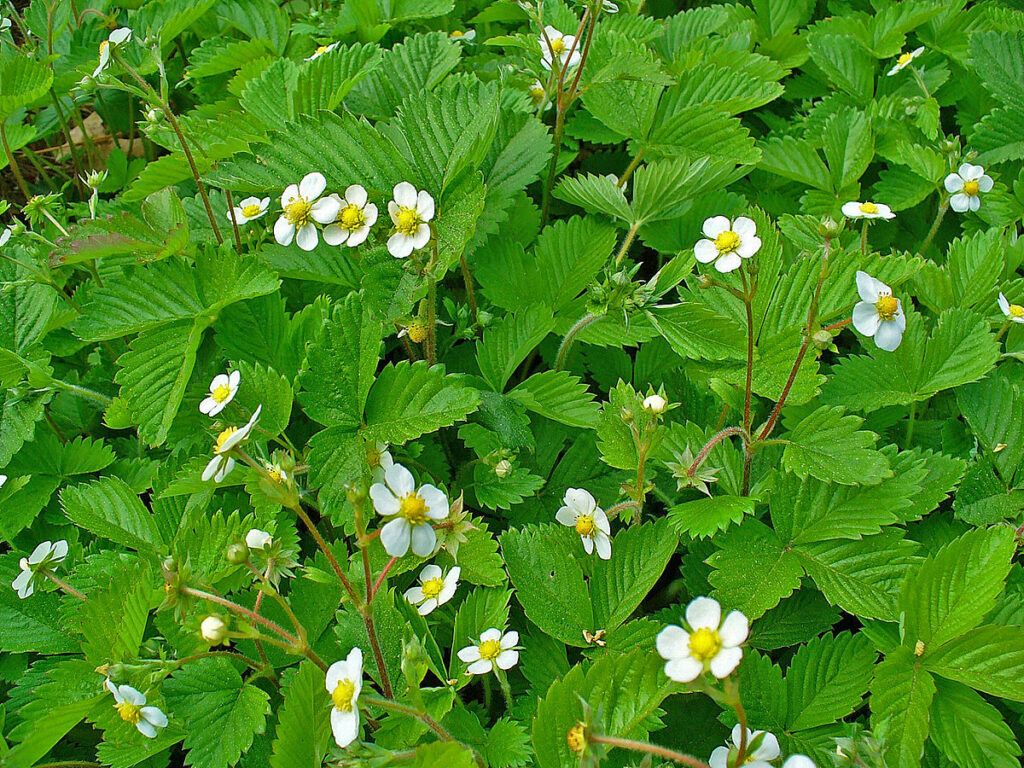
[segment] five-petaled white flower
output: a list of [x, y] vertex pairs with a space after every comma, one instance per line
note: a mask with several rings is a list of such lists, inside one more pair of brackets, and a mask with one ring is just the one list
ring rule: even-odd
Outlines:
[[903, 53], [898, 57], [895, 65], [887, 72], [887, 76], [892, 76], [908, 66], [919, 56], [925, 51], [924, 46], [920, 46], [912, 51]]
[[542, 107], [541, 111], [545, 111], [553, 105], [553, 102], [547, 98], [547, 93], [544, 84], [539, 80], [535, 80], [528, 90], [528, 93], [535, 107]]
[[[773, 768], [771, 762], [778, 758], [781, 753], [777, 737], [770, 732], [762, 731], [753, 731], [747, 728], [746, 749], [745, 760], [742, 768]], [[741, 739], [742, 728], [741, 724], [736, 724], [732, 729], [730, 746], [719, 746], [714, 749], [708, 761], [711, 768], [728, 768], [731, 764], [730, 759], [730, 752], [734, 761], [738, 753]]]
[[871, 202], [863, 202], [851, 201], [844, 204], [841, 209], [843, 214], [849, 218], [854, 219], [877, 219], [879, 218], [890, 219], [896, 217], [889, 206], [882, 204], [878, 204]]
[[449, 601], [457, 589], [461, 568], [455, 566], [446, 575], [438, 565], [428, 564], [421, 572], [419, 576], [420, 584], [409, 589], [403, 595], [412, 605], [417, 606], [419, 614], [423, 616], [427, 615], [439, 606]]
[[336, 195], [331, 195], [337, 202], [340, 209], [335, 222], [325, 227], [323, 234], [325, 242], [333, 246], [345, 244], [353, 248], [366, 240], [371, 227], [377, 222], [378, 210], [376, 205], [368, 202], [367, 192], [360, 184], [348, 186], [343, 199]]
[[474, 675], [485, 674], [498, 669], [507, 670], [514, 666], [518, 662], [519, 653], [516, 647], [519, 641], [519, 634], [515, 630], [503, 634], [498, 628], [489, 628], [481, 634], [479, 643], [465, 647], [458, 651], [457, 655], [460, 660], [468, 664], [467, 673]]
[[229, 426], [219, 434], [214, 445], [214, 456], [202, 473], [202, 480], [207, 481], [212, 478], [216, 483], [220, 483], [231, 472], [235, 465], [234, 459], [229, 455], [230, 451], [248, 438], [258, 419], [262, 408], [260, 404], [246, 425], [239, 428]]
[[694, 253], [697, 260], [703, 264], [714, 262], [715, 269], [722, 273], [728, 273], [738, 268], [741, 264], [741, 259], [751, 258], [761, 248], [761, 241], [756, 235], [756, 223], [747, 217], [740, 217], [731, 222], [727, 216], [715, 216], [706, 220], [702, 228], [705, 238], [698, 241], [694, 247]]
[[333, 705], [330, 718], [333, 735], [338, 746], [344, 748], [357, 738], [359, 731], [359, 721], [358, 698], [361, 690], [363, 671], [363, 657], [361, 649], [357, 647], [352, 649], [345, 660], [333, 663], [328, 669], [326, 675], [326, 689], [331, 696]]
[[608, 560], [611, 556], [610, 526], [606, 513], [597, 505], [594, 497], [584, 489], [568, 488], [564, 496], [564, 506], [560, 507], [556, 514], [556, 520], [563, 525], [574, 528], [581, 538], [585, 552], [589, 555], [596, 549], [600, 559]]
[[168, 723], [166, 715], [158, 708], [151, 706], [146, 706], [146, 696], [131, 686], [125, 685], [116, 685], [107, 679], [105, 685], [115, 699], [115, 708], [123, 721], [134, 724], [138, 731], [148, 738], [156, 738], [159, 729], [166, 727]]
[[449, 36], [449, 39], [462, 42], [472, 42], [476, 37], [477, 33], [475, 29], [470, 29], [466, 31], [458, 30], [452, 31]]
[[963, 163], [956, 172], [948, 174], [944, 181], [945, 188], [951, 195], [949, 203], [951, 208], [958, 213], [978, 210], [980, 206], [980, 193], [988, 193], [993, 187], [993, 180], [986, 174], [982, 166]]
[[64, 539], [53, 542], [47, 540], [40, 543], [27, 558], [21, 558], [19, 565], [21, 571], [11, 584], [21, 600], [31, 596], [34, 592], [38, 575], [55, 566], [64, 560], [68, 552], [68, 543]]
[[318, 46], [312, 55], [305, 59], [308, 61], [314, 60], [327, 53], [337, 48], [340, 43], [338, 41], [330, 44]]
[[99, 63], [92, 76], [97, 77], [109, 64], [111, 56], [111, 48], [123, 44], [131, 39], [132, 33], [130, 29], [126, 27], [121, 27], [112, 31], [107, 40], [101, 42], [99, 48]]
[[581, 52], [574, 36], [564, 34], [553, 26], [547, 25], [540, 39], [540, 45], [542, 52], [542, 65], [546, 70], [551, 70], [553, 61], [558, 64], [559, 69], [564, 68], [568, 56], [568, 67], [574, 67], [581, 61]]
[[424, 484], [417, 489], [411, 472], [400, 464], [394, 464], [385, 470], [384, 483], [374, 483], [369, 491], [375, 510], [383, 516], [393, 518], [381, 528], [380, 539], [387, 553], [394, 557], [404, 556], [410, 547], [416, 556], [425, 557], [432, 553], [436, 543], [436, 534], [432, 526], [433, 521], [443, 520], [449, 513], [449, 502], [444, 492], [430, 484]]
[[998, 303], [999, 307], [1005, 316], [1011, 321], [1017, 323], [1024, 323], [1024, 306], [1017, 304], [1011, 304], [1001, 291], [998, 297]]
[[699, 597], [689, 603], [685, 611], [685, 623], [689, 630], [673, 625], [666, 626], [656, 637], [656, 647], [660, 656], [666, 660], [665, 673], [670, 679], [679, 682], [690, 682], [708, 670], [718, 679], [727, 677], [741, 661], [743, 653], [741, 646], [748, 636], [748, 621], [746, 616], [738, 611], [731, 611], [722, 622], [721, 607], [716, 600], [706, 597]]
[[388, 202], [388, 210], [396, 231], [388, 238], [387, 245], [390, 254], [396, 258], [406, 258], [414, 251], [422, 248], [430, 241], [431, 231], [428, 223], [435, 215], [435, 204], [431, 195], [425, 191], [417, 191], [413, 185], [407, 182], [401, 182], [394, 187], [394, 200]]
[[899, 347], [906, 328], [906, 318], [899, 300], [894, 297], [890, 287], [862, 271], [857, 271], [856, 276], [857, 289], [861, 300], [854, 307], [852, 318], [853, 326], [863, 335], [874, 338], [877, 347], [887, 351], [893, 351]]
[[266, 549], [273, 541], [271, 534], [256, 528], [249, 530], [245, 537], [245, 543], [249, 549], [262, 550]]
[[238, 390], [240, 379], [240, 372], [236, 370], [226, 374], [219, 374], [212, 381], [209, 388], [210, 394], [200, 404], [199, 409], [201, 413], [211, 416], [217, 415], [231, 402]]
[[340, 209], [339, 200], [335, 197], [320, 197], [326, 187], [326, 179], [320, 172], [313, 172], [306, 175], [298, 185], [292, 184], [285, 189], [281, 199], [283, 211], [274, 226], [275, 239], [280, 245], [289, 246], [294, 239], [301, 249], [309, 251], [316, 247], [318, 240], [317, 230], [315, 223], [326, 225], [334, 222]]
[[226, 214], [229, 220], [241, 225], [262, 217], [268, 210], [270, 201], [270, 197], [258, 198], [253, 196], [243, 199]]

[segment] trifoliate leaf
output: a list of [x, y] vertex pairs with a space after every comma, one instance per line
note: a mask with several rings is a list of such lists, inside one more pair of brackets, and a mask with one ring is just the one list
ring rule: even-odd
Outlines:
[[875, 733], [883, 735], [886, 748], [885, 757], [892, 768], [912, 768], [918, 765], [929, 729], [929, 712], [936, 688], [934, 678], [926, 670], [921, 668], [910, 649], [900, 647], [875, 668], [874, 678], [871, 684], [871, 724]]

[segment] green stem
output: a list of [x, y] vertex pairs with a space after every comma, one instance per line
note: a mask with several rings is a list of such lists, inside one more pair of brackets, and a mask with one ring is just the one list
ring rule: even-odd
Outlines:
[[0, 140], [9, 165], [25, 198], [26, 202], [32, 197], [31, 193], [19, 167], [10, 148], [8, 140], [4, 121], [0, 120]]
[[508, 681], [507, 676], [503, 670], [496, 669], [496, 676], [499, 682], [499, 685], [503, 695], [507, 710], [510, 714], [513, 708], [513, 700], [510, 685]]
[[910, 67], [919, 86], [923, 92], [926, 98], [932, 98], [930, 93], [918, 69], [912, 63]]
[[693, 757], [667, 748], [645, 742], [622, 738], [593, 734], [587, 736], [589, 742], [601, 744], [649, 754], [668, 759], [695, 768], [711, 768], [708, 764]]
[[54, 574], [47, 570], [48, 571], [43, 571], [44, 575], [66, 592], [76, 597], [82, 601], [87, 601], [87, 597], [82, 593], [54, 575]]
[[255, 671], [263, 671], [263, 666], [243, 654], [230, 651], [213, 651], [209, 651], [198, 653], [179, 659], [173, 662], [179, 667], [189, 662], [211, 657], [225, 657], [234, 659], [243, 662]]
[[[749, 289], [745, 272], [741, 270], [741, 278], [743, 283], [744, 303], [747, 325], [747, 352], [743, 424], [745, 434], [750, 434], [751, 418], [752, 380], [754, 343], [754, 324], [752, 308], [753, 289]], [[744, 462], [741, 495], [746, 496], [749, 491], [752, 454], [749, 444], [745, 443], [744, 448]]]
[[437, 285], [436, 280], [432, 274], [428, 278], [428, 289], [427, 308], [428, 312], [427, 325], [426, 358], [429, 365], [433, 366], [436, 362], [436, 338], [437, 310], [436, 306], [437, 298]]
[[568, 330], [559, 347], [556, 359], [555, 370], [562, 370], [565, 365], [567, 356], [577, 335], [587, 327], [599, 319], [601, 316], [587, 313]]
[[472, 320], [474, 327], [479, 326], [478, 313], [478, 308], [476, 300], [473, 279], [469, 266], [464, 254], [460, 257], [460, 265], [467, 296], [467, 300], [470, 310]]
[[637, 222], [632, 225], [625, 238], [615, 258], [615, 266], [619, 267], [635, 237], [641, 222]]
[[113, 400], [109, 397], [93, 390], [56, 379], [51, 379], [50, 384], [57, 388], [72, 394], [97, 402], [105, 407], [110, 405]]
[[1000, 329], [995, 337], [995, 341], [998, 342], [1006, 333], [1010, 327], [1012, 321], [1007, 320]]
[[620, 189], [624, 188], [628, 180], [639, 164], [644, 155], [646, 150], [641, 148], [624, 171], [617, 184]]
[[922, 255], [934, 238], [949, 206], [949, 197], [945, 195], [940, 202], [936, 217], [925, 239], [915, 255]]
[[868, 236], [869, 219], [865, 218], [862, 225], [861, 242], [861, 251], [863, 256], [867, 256]]
[[905, 443], [905, 449], [909, 450], [912, 444], [912, 440], [913, 436], [916, 417], [916, 400], [910, 403], [909, 414], [906, 428]]
[[442, 726], [433, 719], [430, 715], [415, 708], [395, 701], [390, 697], [383, 698], [365, 695], [360, 697], [360, 703], [372, 706], [376, 706], [389, 711], [409, 715], [421, 721], [443, 741], [452, 742], [456, 741], [452, 735]]
[[541, 228], [545, 226], [548, 220], [550, 211], [551, 194], [557, 175], [558, 160], [560, 152], [565, 120], [565, 114], [560, 97], [556, 101], [556, 116], [553, 134], [553, 143], [552, 156], [548, 175], [543, 189], [542, 200], [542, 211]]
[[[697, 455], [691, 465], [686, 471], [686, 474], [691, 477], [702, 464], [710, 452], [717, 443], [726, 438], [735, 435], [747, 435], [742, 427], [730, 427], [720, 431], [709, 440]], [[745, 437], [744, 443], [747, 442]]]
[[243, 251], [238, 224], [235, 217], [233, 198], [230, 190], [224, 190], [226, 197], [226, 203], [230, 217], [236, 249], [237, 253], [241, 256]]

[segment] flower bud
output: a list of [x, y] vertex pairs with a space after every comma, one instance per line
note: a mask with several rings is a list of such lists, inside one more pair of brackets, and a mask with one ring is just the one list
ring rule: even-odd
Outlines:
[[127, 670], [124, 664], [120, 662], [115, 662], [107, 666], [105, 671], [108, 678], [115, 684], [122, 684], [128, 681], [128, 677]]
[[833, 239], [839, 235], [842, 229], [839, 223], [830, 217], [824, 217], [819, 225], [819, 234], [826, 239]]
[[634, 414], [632, 410], [628, 408], [622, 408], [620, 415], [621, 419], [626, 423], [632, 423], [634, 418]]
[[830, 333], [822, 329], [815, 332], [812, 337], [812, 342], [816, 348], [823, 350], [828, 348], [832, 343], [832, 337]]
[[245, 535], [245, 543], [249, 549], [264, 550], [272, 544], [273, 540], [271, 534], [261, 530], [253, 528]]
[[507, 477], [511, 471], [512, 467], [511, 463], [506, 459], [502, 459], [495, 465], [494, 470], [495, 475], [501, 478]]
[[248, 561], [249, 557], [249, 549], [245, 543], [236, 542], [229, 545], [226, 551], [226, 559], [233, 565], [241, 565]]
[[172, 556], [167, 556], [162, 562], [161, 567], [166, 579], [168, 575], [173, 574], [177, 571], [177, 560]]
[[645, 398], [643, 402], [643, 406], [646, 410], [655, 415], [659, 415], [665, 412], [668, 404], [665, 398], [658, 394], [652, 394]]
[[228, 626], [224, 620], [218, 615], [209, 615], [201, 621], [200, 629], [200, 633], [204, 641], [211, 645], [219, 645], [226, 641], [228, 633]]
[[944, 139], [939, 145], [940, 152], [948, 155], [957, 152], [959, 148], [958, 142], [952, 139]]

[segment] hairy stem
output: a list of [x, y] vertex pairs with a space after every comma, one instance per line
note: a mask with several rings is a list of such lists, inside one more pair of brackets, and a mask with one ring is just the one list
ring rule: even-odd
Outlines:
[[931, 243], [934, 238], [949, 207], [949, 197], [944, 194], [939, 205], [935, 219], [923, 242], [915, 255], [922, 255]]
[[428, 311], [426, 349], [426, 357], [428, 364], [432, 366], [436, 363], [436, 335], [437, 313], [436, 303], [437, 301], [437, 283], [432, 274], [428, 279], [428, 292], [427, 307]]
[[235, 215], [233, 198], [230, 190], [224, 190], [226, 197], [226, 203], [231, 221], [236, 250], [241, 257], [243, 251], [238, 224]]
[[695, 768], [710, 768], [708, 764], [694, 757], [663, 747], [650, 743], [628, 739], [595, 734], [591, 734], [587, 737], [589, 742], [604, 744], [610, 746], [653, 755], [671, 760]]
[[559, 347], [556, 359], [555, 368], [556, 372], [564, 368], [568, 354], [576, 337], [580, 332], [600, 318], [600, 316], [587, 313], [568, 330]]
[[16, 161], [9, 145], [4, 121], [0, 121], [0, 140], [9, 165], [21, 190], [26, 202], [32, 197], [26, 181]]
[[472, 320], [474, 327], [479, 326], [478, 313], [478, 308], [476, 300], [473, 278], [467, 261], [464, 254], [460, 258], [460, 265], [466, 292]]
[[625, 185], [632, 174], [638, 166], [645, 153], [645, 149], [640, 149], [637, 154], [628, 165], [619, 179], [617, 185], [620, 189], [624, 189]]
[[82, 601], [87, 601], [87, 597], [83, 593], [72, 587], [64, 581], [57, 577], [52, 572], [48, 571], [44, 571], [44, 575], [64, 591], [74, 596]]
[[711, 438], [699, 452], [690, 466], [686, 471], [687, 475], [692, 477], [693, 475], [706, 459], [706, 458], [715, 445], [728, 437], [735, 435], [745, 435], [747, 434], [743, 428], [739, 427], [729, 427], [720, 431]]
[[[754, 344], [754, 325], [752, 304], [754, 289], [749, 289], [745, 272], [741, 270], [741, 278], [743, 282], [744, 303], [747, 325], [747, 354], [743, 422], [744, 433], [750, 434], [751, 418], [752, 379]], [[744, 462], [741, 494], [746, 496], [749, 491], [752, 454], [749, 443], [744, 444]]]

